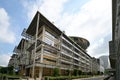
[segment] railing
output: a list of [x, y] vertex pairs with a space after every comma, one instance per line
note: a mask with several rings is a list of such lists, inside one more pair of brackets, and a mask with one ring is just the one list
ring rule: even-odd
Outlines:
[[62, 46], [71, 52], [73, 52], [70, 48], [63, 44], [62, 45]]
[[64, 52], [60, 52], [63, 54], [67, 56], [72, 58], [72, 56]]
[[71, 61], [71, 59], [63, 58], [65, 57], [60, 57], [60, 59], [66, 61], [70, 63]]
[[56, 53], [56, 55], [52, 53], [45, 51], [44, 50], [44, 55], [46, 55], [56, 58], [58, 57]]
[[64, 60], [62, 60], [60, 61], [68, 64], [70, 64], [68, 65], [72, 64], [72, 62]]
[[56, 65], [56, 62], [46, 61], [48, 60], [43, 60], [44, 65], [45, 64]]
[[62, 39], [72, 46], [74, 45], [71, 43], [66, 39], [62, 36]]
[[59, 66], [65, 68], [70, 68], [70, 65], [66, 65], [62, 64]]

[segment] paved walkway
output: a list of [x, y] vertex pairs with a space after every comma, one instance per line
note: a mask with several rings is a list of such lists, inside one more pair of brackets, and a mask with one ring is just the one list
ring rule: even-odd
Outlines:
[[115, 80], [114, 77], [110, 77], [109, 80]]
[[107, 76], [93, 76], [95, 77], [87, 78], [74, 79], [72, 80], [102, 80]]

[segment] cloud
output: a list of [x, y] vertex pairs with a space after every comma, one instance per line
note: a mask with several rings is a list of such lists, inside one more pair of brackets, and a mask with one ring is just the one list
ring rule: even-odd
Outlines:
[[10, 19], [7, 13], [4, 8], [0, 8], [0, 30], [1, 28], [0, 33], [0, 41], [3, 42], [10, 43], [14, 43], [15, 39], [15, 35], [14, 34], [10, 29]]
[[0, 66], [7, 66], [10, 58], [11, 54], [0, 54]]
[[[85, 38], [89, 40], [91, 45], [90, 46], [88, 49], [88, 53], [92, 56], [97, 56], [99, 54], [107, 54], [108, 52], [108, 47], [107, 49], [108, 43], [108, 41], [111, 39], [107, 40], [104, 38], [109, 35], [111, 35], [112, 31], [111, 28], [112, 24], [111, 15], [111, 0], [88, 0], [82, 7], [81, 5], [79, 9], [78, 7], [78, 11], [73, 13], [68, 12], [65, 10], [64, 9], [64, 3], [67, 7], [67, 3], [69, 0], [54, 1], [52, 0], [44, 0], [39, 3], [34, 2], [32, 5], [31, 2], [27, 1], [28, 2], [24, 2], [24, 7], [26, 8], [27, 14], [29, 19], [31, 19], [35, 13], [37, 9], [45, 16], [51, 21], [54, 21], [54, 24], [57, 25], [58, 28], [65, 31], [67, 35], [72, 36], [77, 36]], [[105, 45], [107, 47], [102, 47]], [[39, 5], [39, 10], [38, 8]], [[112, 36], [108, 36], [110, 37]], [[98, 49], [98, 53], [97, 51]], [[94, 55], [95, 54], [97, 55]]]
[[96, 57], [99, 57], [103, 55], [109, 55], [109, 45], [108, 40], [109, 42], [111, 38], [111, 34], [110, 34], [106, 36], [97, 41], [88, 49], [89, 53], [90, 53]]
[[[73, 36], [76, 35], [74, 36], [78, 36], [88, 39], [90, 42], [90, 47], [88, 49], [88, 54], [90, 54], [92, 56], [97, 57], [104, 54], [108, 54], [109, 53], [108, 50], [109, 49], [108, 46], [108, 41], [111, 40], [111, 36], [110, 36], [112, 32], [112, 27], [111, 20], [112, 22], [111, 15], [111, 1], [109, 0], [90, 0], [90, 1], [83, 5], [77, 13], [72, 14], [65, 12], [62, 17], [60, 21], [58, 22], [57, 22], [60, 27], [62, 26], [62, 30], [65, 30], [66, 34]], [[109, 34], [109, 39], [105, 39]]]
[[23, 1], [23, 5], [27, 11], [27, 15], [30, 20], [32, 19], [38, 9], [41, 13], [42, 13], [48, 18], [50, 19], [48, 20], [53, 20], [54, 21], [59, 20], [57, 19], [61, 17], [61, 14], [63, 10], [63, 6], [66, 1], [67, 3], [67, 0], [40, 0], [32, 1], [26, 0], [28, 1]]
[[[80, 10], [79, 9], [78, 13], [70, 14], [65, 12], [62, 17], [59, 23], [58, 24], [63, 27], [63, 29], [65, 28], [67, 34], [70, 35], [74, 35], [83, 37], [87, 38], [90, 42], [93, 42], [94, 40], [99, 38], [102, 37], [102, 38], [110, 33], [111, 33], [111, 27], [110, 29], [111, 25], [111, 2], [109, 0], [103, 1], [105, 0], [90, 0], [89, 2], [82, 6]], [[101, 6], [102, 4], [102, 8]]]

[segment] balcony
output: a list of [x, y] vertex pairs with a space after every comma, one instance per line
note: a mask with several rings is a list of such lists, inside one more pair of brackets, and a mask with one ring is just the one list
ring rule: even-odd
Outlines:
[[63, 59], [59, 60], [64, 63], [69, 65], [73, 63], [71, 61], [61, 60]]
[[72, 67], [69, 65], [67, 65], [61, 64], [60, 67], [66, 69], [66, 68], [69, 69]]
[[43, 60], [43, 63], [46, 64], [52, 65], [56, 65], [56, 62], [52, 62], [47, 60]]
[[60, 57], [61, 60], [65, 60], [66, 61], [71, 62], [71, 59], [70, 58], [68, 59], [64, 57]]
[[[35, 49], [35, 44], [35, 40], [34, 40], [31, 45], [30, 44], [27, 50], [27, 51], [31, 51], [31, 50]], [[38, 47], [39, 48], [41, 44], [45, 43], [39, 39], [37, 39], [37, 46], [36, 47]]]
[[45, 51], [44, 55], [49, 56], [54, 58], [58, 58], [58, 56], [52, 53], [46, 52]]
[[64, 52], [61, 52], [61, 54], [65, 55], [71, 58], [74, 58], [72, 56]]
[[62, 43], [62, 47], [69, 51], [69, 52], [73, 52], [72, 49], [71, 49], [67, 46], [63, 44]]

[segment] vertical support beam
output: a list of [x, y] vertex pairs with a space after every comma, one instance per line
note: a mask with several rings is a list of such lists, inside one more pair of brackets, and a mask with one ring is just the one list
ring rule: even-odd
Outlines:
[[[19, 74], [23, 75], [23, 57], [19, 59], [22, 59], [20, 60], [21, 62], [20, 61], [21, 65], [21, 73]], [[23, 55], [24, 51], [23, 53], [24, 49], [24, 44], [22, 40], [21, 47], [21, 55]]]
[[[43, 61], [44, 48], [44, 44], [42, 44], [41, 49], [41, 50], [40, 63], [44, 62]], [[44, 67], [39, 67], [39, 79], [42, 80], [43, 68]], [[46, 40], [45, 39], [45, 26], [43, 26], [43, 27], [42, 31], [43, 29], [42, 36], [42, 41]]]
[[[40, 60], [41, 59], [40, 61], [42, 64], [43, 60], [44, 48], [44, 44], [42, 44], [41, 51], [41, 56]], [[45, 40], [45, 26], [43, 26], [42, 39], [43, 43]]]
[[[74, 62], [74, 58], [73, 59], [74, 56], [74, 52], [72, 52], [72, 55], [73, 57], [70, 58], [72, 58], [71, 61], [72, 63], [70, 67], [72, 69], [74, 69], [73, 62], [74, 64], [73, 60]], [[72, 46], [72, 51], [74, 51], [74, 47]], [[75, 44], [71, 44], [73, 45]]]
[[62, 33], [59, 38], [59, 43], [58, 44], [60, 51], [57, 52], [57, 58], [58, 56], [57, 63], [56, 65], [59, 67], [60, 67], [60, 60], [61, 48], [61, 44], [62, 40], [61, 42]]
[[43, 68], [44, 67], [40, 67], [39, 70], [39, 80], [42, 80]]
[[37, 17], [38, 15], [37, 20], [37, 24], [36, 29], [36, 33], [35, 37], [36, 35], [35, 39], [36, 37], [35, 42], [35, 47], [34, 54], [33, 67], [32, 74], [32, 78], [34, 78], [35, 74], [34, 76], [35, 70], [35, 64], [36, 52], [37, 42], [38, 32], [39, 24], [39, 20], [40, 14], [38, 13]]

